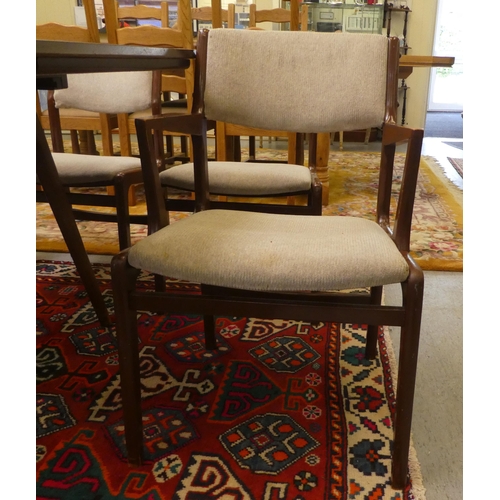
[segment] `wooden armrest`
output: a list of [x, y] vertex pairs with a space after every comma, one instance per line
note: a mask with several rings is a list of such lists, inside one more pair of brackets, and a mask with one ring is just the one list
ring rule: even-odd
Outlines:
[[[424, 133], [423, 129], [414, 129], [409, 127], [393, 124], [386, 124], [383, 129], [382, 146], [382, 153], [379, 183], [379, 195], [377, 205], [377, 221], [393, 238], [400, 251], [409, 251], [411, 226], [414, 202]], [[390, 223], [390, 205], [392, 192], [394, 160], [396, 145], [402, 142], [407, 142], [405, 162], [393, 224]]]
[[163, 131], [173, 133], [179, 133], [191, 135], [202, 135], [206, 129], [205, 124], [207, 120], [199, 113], [188, 114], [182, 113], [171, 113], [164, 115], [158, 115], [148, 118], [137, 118], [135, 121], [137, 129], [138, 123], [144, 123], [144, 126], [148, 129], [156, 131]]

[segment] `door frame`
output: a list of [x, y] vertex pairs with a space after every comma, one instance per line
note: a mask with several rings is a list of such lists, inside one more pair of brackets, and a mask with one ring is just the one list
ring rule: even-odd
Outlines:
[[[454, 69], [461, 69], [463, 66], [463, 57], [461, 52], [456, 54], [445, 53], [440, 50], [439, 42], [440, 26], [447, 24], [445, 19], [447, 2], [457, 7], [462, 3], [455, 0], [438, 0], [433, 48], [433, 56], [454, 56], [455, 58]], [[463, 111], [463, 95], [460, 102], [438, 102], [434, 100], [436, 86], [436, 82], [440, 68], [431, 68], [427, 107], [428, 111], [454, 111], [459, 112]]]

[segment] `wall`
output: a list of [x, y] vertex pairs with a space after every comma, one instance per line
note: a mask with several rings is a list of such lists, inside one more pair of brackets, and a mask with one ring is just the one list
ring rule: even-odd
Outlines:
[[[411, 7], [412, 12], [408, 14], [407, 41], [409, 48], [408, 55], [432, 55], [435, 26], [438, 0], [413, 0]], [[424, 127], [427, 109], [428, 94], [431, 68], [415, 68], [406, 81], [408, 87], [405, 120], [405, 124], [411, 127], [418, 128]], [[403, 30], [402, 26], [403, 14], [393, 14], [391, 29], [391, 35], [401, 35]], [[399, 23], [395, 19], [399, 17]], [[400, 110], [403, 103], [400, 102]]]
[[36, 0], [36, 23], [41, 24], [49, 22], [54, 22], [62, 24], [73, 25], [75, 24], [74, 8], [76, 5], [76, 0]]

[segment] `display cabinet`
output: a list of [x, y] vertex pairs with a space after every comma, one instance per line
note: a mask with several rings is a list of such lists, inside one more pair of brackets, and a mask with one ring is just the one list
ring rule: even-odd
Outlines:
[[[394, 14], [397, 17], [403, 16], [402, 21], [402, 27], [401, 34], [399, 34], [401, 55], [407, 55], [409, 47], [407, 41], [407, 34], [408, 16], [411, 11], [411, 6], [412, 0], [389, 0], [385, 2], [384, 11], [384, 16], [383, 25], [386, 31], [388, 38], [392, 33], [392, 19]], [[406, 83], [406, 79], [401, 79], [399, 89], [402, 94], [401, 123], [403, 125], [405, 124], [406, 116], [407, 94], [409, 88]]]
[[351, 33], [373, 33], [382, 34], [384, 15], [384, 3], [366, 3], [362, 1], [356, 2], [334, 2], [330, 3], [314, 2], [305, 2], [302, 4], [307, 6], [308, 20], [308, 30], [322, 32], [336, 32], [341, 31]]

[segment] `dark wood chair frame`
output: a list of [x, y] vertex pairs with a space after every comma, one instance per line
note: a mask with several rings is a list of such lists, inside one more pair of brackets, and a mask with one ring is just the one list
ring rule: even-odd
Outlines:
[[[257, 212], [289, 214], [304, 215], [322, 215], [322, 185], [316, 173], [316, 169], [315, 160], [316, 156], [314, 152], [310, 158], [308, 167], [311, 174], [311, 188], [306, 192], [291, 192], [283, 195], [255, 196], [249, 196], [247, 197], [239, 195], [237, 201], [233, 201], [225, 196], [226, 200], [222, 201], [215, 199], [210, 200], [210, 207], [213, 208], [250, 211]], [[196, 210], [195, 200], [169, 197], [169, 187], [165, 188], [166, 196], [166, 206], [169, 210], [193, 212]], [[304, 134], [298, 133], [295, 136], [295, 144], [294, 163], [300, 164], [304, 164]], [[306, 196], [306, 204], [271, 203], [263, 202], [264, 198], [290, 198], [296, 196]], [[287, 163], [282, 161], [268, 161], [250, 160], [249, 163]], [[310, 134], [310, 150], [316, 143], [316, 134]], [[207, 126], [208, 131], [211, 127], [210, 122]], [[212, 193], [213, 196], [219, 193]], [[246, 197], [249, 201], [244, 201]], [[258, 201], [254, 200], [259, 197]]]
[[[108, 182], [86, 182], [82, 184], [65, 185], [67, 192], [68, 199], [72, 207], [73, 214], [76, 220], [86, 220], [117, 223], [119, 246], [120, 250], [130, 247], [131, 243], [131, 234], [130, 223], [148, 225], [147, 215], [140, 215], [130, 214], [129, 203], [129, 193], [132, 186], [143, 183], [142, 168], [132, 170], [124, 171], [117, 174]], [[64, 152], [63, 139], [58, 109], [54, 106], [49, 106], [49, 115], [53, 148], [53, 152]], [[91, 188], [100, 187], [112, 188], [111, 193], [108, 192], [101, 194], [72, 191], [71, 188]], [[159, 94], [161, 72], [153, 71], [153, 95]], [[112, 207], [116, 209], [116, 213], [106, 213], [84, 208], [74, 208], [75, 205], [86, 207]], [[162, 149], [161, 144], [162, 139], [160, 133], [155, 135], [155, 154], [160, 158]], [[36, 190], [36, 202], [49, 202], [43, 190]]]
[[[409, 266], [409, 276], [401, 285], [402, 301], [400, 306], [382, 305], [382, 286], [372, 287], [368, 293], [289, 294], [254, 292], [201, 285], [201, 293], [197, 295], [183, 295], [162, 289], [162, 280], [158, 278], [156, 291], [152, 293], [136, 290], [135, 284], [140, 271], [128, 264], [128, 250], [123, 251], [114, 257], [111, 265], [120, 363], [121, 389], [128, 460], [130, 464], [138, 465], [142, 463], [143, 443], [137, 317], [137, 310], [164, 313], [171, 311], [203, 315], [207, 349], [216, 349], [214, 317], [220, 315], [247, 317], [278, 318], [309, 321], [358, 323], [367, 325], [366, 357], [371, 360], [376, 356], [379, 325], [401, 326], [401, 335], [392, 456], [392, 487], [402, 489], [407, 484], [408, 461], [423, 295], [424, 275], [410, 254], [410, 232], [423, 135], [423, 130], [407, 128], [396, 124], [398, 61], [399, 55], [398, 39], [392, 38], [389, 43], [387, 114], [383, 132], [376, 220], [393, 240]], [[206, 121], [204, 117], [202, 99], [205, 77], [207, 42], [207, 32], [202, 32], [198, 41], [195, 94], [193, 115], [180, 118], [160, 117], [137, 121], [137, 131], [142, 160], [151, 233], [169, 224], [155, 160], [153, 135], [154, 131], [176, 127], [181, 131], [192, 134], [196, 179], [196, 212], [213, 207], [209, 200], [206, 148]], [[396, 212], [391, 225], [390, 206], [396, 144], [407, 142], [405, 165]]]

